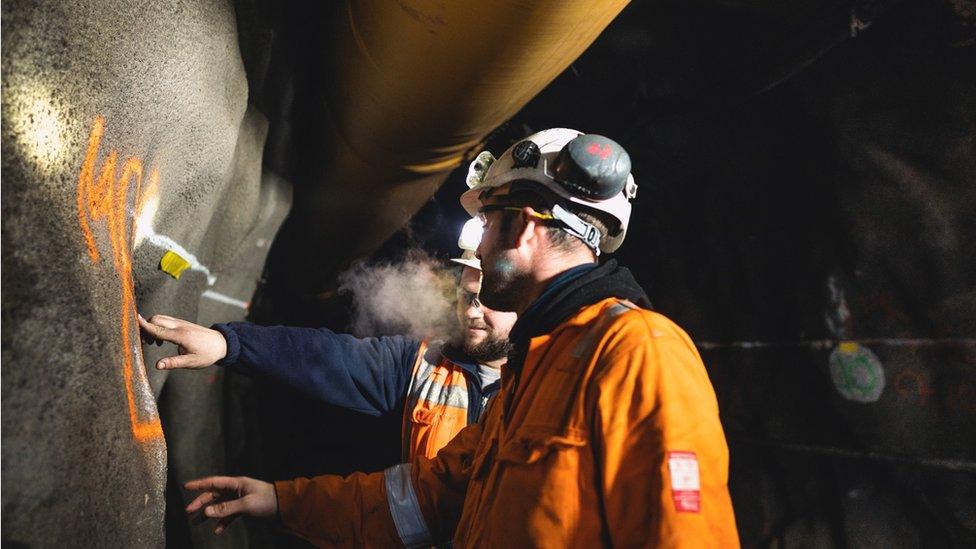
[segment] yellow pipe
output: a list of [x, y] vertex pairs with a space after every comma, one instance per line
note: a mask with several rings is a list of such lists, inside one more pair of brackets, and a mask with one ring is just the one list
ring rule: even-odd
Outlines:
[[350, 0], [344, 3], [332, 29], [326, 69], [331, 83], [325, 97], [330, 118], [312, 189], [298, 190], [295, 215], [316, 228], [311, 249], [327, 255], [326, 271], [331, 274], [347, 260], [370, 252], [404, 224], [490, 131], [514, 115], [589, 46], [626, 4], [627, 0], [595, 1], [556, 0], [538, 1], [503, 0], [487, 2], [433, 1]]

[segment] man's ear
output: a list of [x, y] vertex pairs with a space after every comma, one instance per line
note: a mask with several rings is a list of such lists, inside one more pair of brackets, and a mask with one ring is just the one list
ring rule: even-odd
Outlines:
[[517, 222], [513, 224], [513, 231], [515, 239], [514, 246], [519, 247], [526, 244], [530, 244], [537, 237], [536, 230], [539, 225], [535, 210], [527, 206], [521, 209], [517, 218]]

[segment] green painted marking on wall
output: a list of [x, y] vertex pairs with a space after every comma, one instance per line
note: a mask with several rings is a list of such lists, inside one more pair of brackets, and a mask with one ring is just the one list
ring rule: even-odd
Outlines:
[[841, 342], [831, 353], [828, 359], [830, 374], [835, 387], [845, 399], [857, 402], [868, 403], [875, 402], [880, 398], [885, 386], [885, 380], [884, 369], [879, 359], [870, 349], [854, 342]]

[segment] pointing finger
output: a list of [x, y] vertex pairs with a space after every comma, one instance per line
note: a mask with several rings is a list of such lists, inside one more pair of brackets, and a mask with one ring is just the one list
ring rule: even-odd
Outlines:
[[206, 367], [210, 365], [207, 360], [203, 359], [198, 354], [187, 354], [168, 357], [159, 360], [155, 367], [160, 370], [183, 369], [196, 369]]
[[228, 525], [232, 523], [240, 515], [233, 515], [233, 516], [222, 518], [218, 521], [214, 530], [214, 534], [219, 535], [223, 533], [226, 529]]
[[229, 517], [236, 514], [242, 513], [246, 511], [245, 498], [240, 498], [213, 504], [205, 507], [204, 512], [207, 517], [214, 518], [222, 518]]
[[216, 492], [205, 492], [197, 496], [185, 509], [185, 513], [190, 514], [195, 513], [203, 506], [208, 504], [217, 499], [218, 495]]
[[215, 493], [207, 492], [196, 497], [185, 509], [186, 514], [191, 515], [198, 512], [202, 508], [216, 499]]
[[242, 484], [241, 479], [237, 477], [217, 476], [212, 476], [190, 480], [184, 484], [184, 489], [192, 491], [219, 491], [223, 490], [238, 491]]
[[172, 333], [169, 338], [165, 334], [170, 331], [169, 329], [164, 326], [158, 325], [146, 320], [139, 315], [138, 320], [141, 332], [144, 336], [147, 335], [151, 338], [156, 340], [161, 339], [171, 341]]
[[150, 317], [149, 322], [154, 325], [163, 327], [169, 329], [176, 329], [187, 323], [183, 320], [165, 315], [157, 314]]

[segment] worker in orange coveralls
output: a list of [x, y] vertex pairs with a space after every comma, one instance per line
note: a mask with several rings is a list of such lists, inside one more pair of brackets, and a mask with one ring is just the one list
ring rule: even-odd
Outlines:
[[611, 261], [596, 263], [601, 252], [612, 252], [623, 242], [636, 189], [626, 151], [610, 139], [565, 129], [540, 131], [510, 148], [496, 161], [483, 153], [476, 161], [488, 167], [461, 200], [467, 210], [484, 218], [484, 235], [478, 250], [484, 273], [481, 297], [487, 306], [520, 314], [509, 336], [513, 345], [498, 394], [480, 421], [464, 429], [433, 459], [422, 458], [370, 475], [332, 476], [267, 483], [246, 478], [212, 477], [189, 482], [187, 489], [204, 491], [186, 510], [219, 519], [218, 528], [241, 514], [278, 518], [288, 530], [318, 545], [415, 546], [453, 539], [457, 547], [596, 546], [738, 547], [738, 537], [727, 486], [728, 454], [714, 393], [701, 360], [687, 333], [665, 317], [649, 310], [647, 298], [628, 270]]

